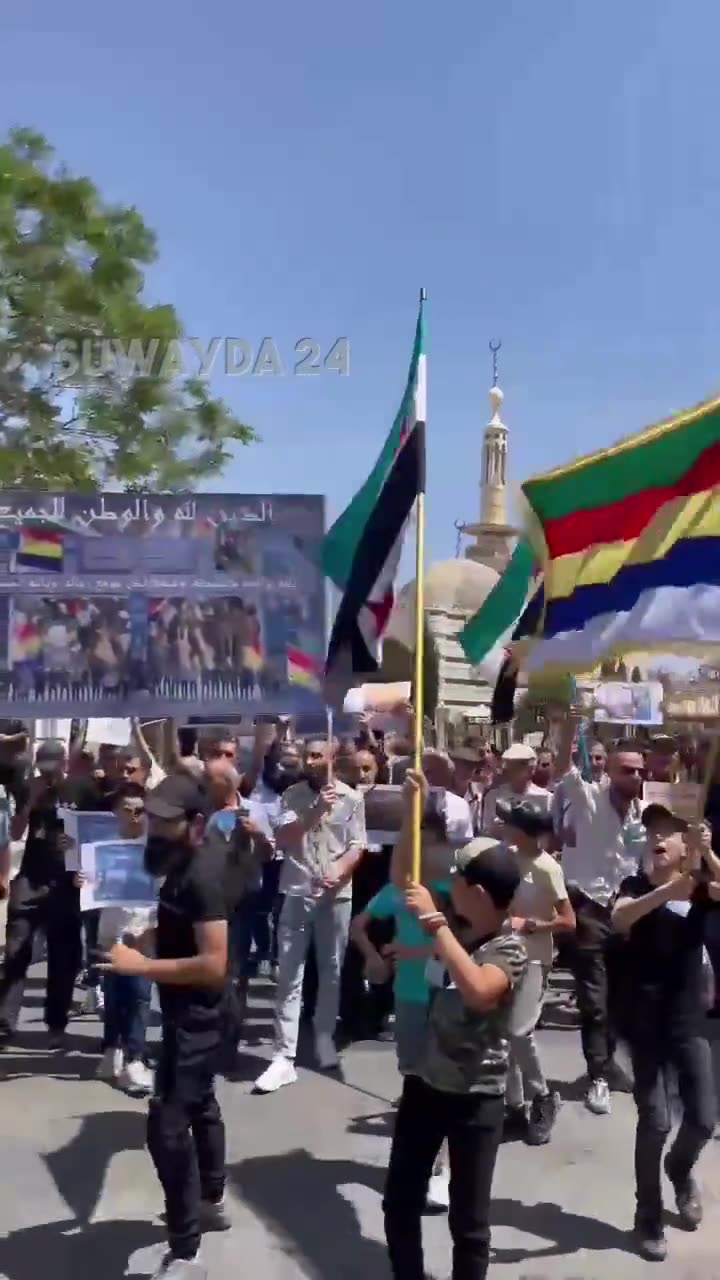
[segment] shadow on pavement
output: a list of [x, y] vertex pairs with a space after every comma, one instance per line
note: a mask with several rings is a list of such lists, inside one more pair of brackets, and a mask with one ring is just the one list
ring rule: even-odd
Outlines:
[[571, 1081], [566, 1080], [548, 1079], [548, 1088], [552, 1091], [557, 1092], [563, 1102], [583, 1102], [588, 1088], [588, 1076], [584, 1074]]
[[[75, 1215], [78, 1226], [85, 1228], [90, 1221], [99, 1201], [110, 1162], [117, 1153], [132, 1150], [145, 1150], [147, 1117], [144, 1111], [117, 1110], [108, 1112], [95, 1112], [82, 1117], [81, 1127], [73, 1139], [63, 1147], [44, 1156], [45, 1161], [61, 1195]], [[91, 1275], [89, 1269], [81, 1274]]]
[[302, 1148], [272, 1156], [248, 1159], [228, 1169], [230, 1185], [279, 1238], [280, 1248], [300, 1265], [310, 1265], [318, 1276], [357, 1280], [388, 1275], [385, 1245], [364, 1236], [354, 1209], [338, 1188], [346, 1184], [363, 1184], [381, 1196], [386, 1170], [348, 1160], [322, 1160]]
[[[530, 1205], [507, 1199], [493, 1199], [491, 1207], [491, 1224], [494, 1229], [501, 1226], [515, 1229], [550, 1241], [548, 1245], [535, 1250], [524, 1248], [492, 1248], [492, 1263], [496, 1265], [531, 1264], [541, 1259], [569, 1256], [582, 1249], [591, 1252], [615, 1250], [634, 1253], [629, 1233], [599, 1219], [566, 1211], [559, 1204], [542, 1202]], [[631, 1194], [628, 1215], [632, 1217], [634, 1202]]]
[[363, 1114], [350, 1120], [346, 1132], [356, 1135], [378, 1137], [392, 1136], [396, 1112], [393, 1107], [387, 1110], [372, 1114]]
[[82, 1226], [70, 1220], [41, 1225], [16, 1231], [0, 1241], [0, 1274], [8, 1280], [37, 1280], [48, 1273], [55, 1280], [81, 1280], [85, 1277], [100, 1277], [104, 1280], [120, 1280], [140, 1273], [128, 1269], [129, 1259], [138, 1251], [156, 1244], [165, 1237], [162, 1227], [135, 1220], [104, 1221]]
[[45, 1077], [63, 1080], [94, 1080], [99, 1058], [98, 1043], [91, 1037], [67, 1032], [64, 1050], [52, 1052], [47, 1049], [46, 1032], [20, 1031], [0, 1055], [0, 1081], [9, 1081], [36, 1077]]

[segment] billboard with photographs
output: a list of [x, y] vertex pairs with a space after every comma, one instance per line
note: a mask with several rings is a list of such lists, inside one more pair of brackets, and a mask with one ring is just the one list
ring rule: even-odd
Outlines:
[[318, 551], [324, 532], [324, 499], [310, 495], [131, 495], [119, 493], [86, 495], [4, 492], [0, 494], [0, 716], [80, 716], [226, 714], [236, 705], [243, 715], [319, 709], [320, 681], [325, 643], [325, 592]]

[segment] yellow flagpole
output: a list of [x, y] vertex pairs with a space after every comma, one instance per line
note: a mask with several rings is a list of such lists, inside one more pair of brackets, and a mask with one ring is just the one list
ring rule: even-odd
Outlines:
[[[421, 482], [416, 502], [415, 629], [414, 681], [414, 768], [418, 771], [422, 770], [424, 704], [424, 642], [425, 638], [424, 621], [425, 507], [425, 443], [423, 434]], [[412, 855], [412, 880], [417, 883], [421, 880], [423, 796], [419, 790], [415, 796]], [[425, 289], [421, 289], [420, 296], [421, 308], [426, 298]], [[421, 430], [425, 431], [424, 421]]]
[[[422, 491], [418, 496], [416, 506], [416, 581], [415, 620], [414, 687], [414, 769], [422, 770], [424, 702], [424, 584], [425, 496]], [[421, 878], [421, 843], [423, 795], [419, 790], [415, 797], [415, 806], [413, 826], [412, 879], [416, 884]]]

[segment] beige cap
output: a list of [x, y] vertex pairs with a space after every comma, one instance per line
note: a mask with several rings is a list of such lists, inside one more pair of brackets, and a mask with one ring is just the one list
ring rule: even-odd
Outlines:
[[522, 743], [515, 743], [508, 748], [502, 755], [502, 760], [508, 762], [515, 762], [534, 763], [537, 758], [535, 751], [530, 747]]

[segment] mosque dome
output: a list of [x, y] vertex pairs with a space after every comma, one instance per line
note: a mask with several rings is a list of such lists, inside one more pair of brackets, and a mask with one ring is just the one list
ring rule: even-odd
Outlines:
[[[454, 559], [435, 563], [427, 570], [424, 581], [424, 608], [468, 617], [475, 613], [484, 602], [498, 580], [498, 574], [491, 568], [479, 562], [466, 559]], [[416, 584], [414, 580], [401, 588], [388, 624], [386, 638], [397, 642], [408, 649], [414, 649]]]

